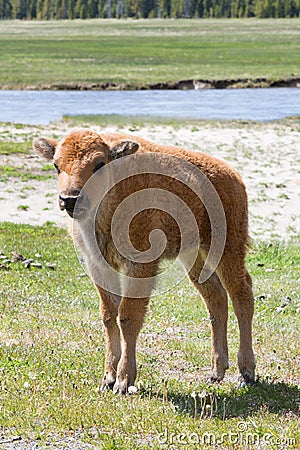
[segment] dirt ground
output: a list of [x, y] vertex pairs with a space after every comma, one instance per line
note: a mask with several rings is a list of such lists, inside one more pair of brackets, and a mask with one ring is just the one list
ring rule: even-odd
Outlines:
[[[181, 146], [195, 151], [200, 150], [225, 160], [242, 174], [246, 185], [249, 198], [250, 224], [250, 234], [255, 239], [275, 239], [286, 240], [300, 235], [300, 128], [296, 121], [281, 123], [202, 123], [185, 127], [171, 126], [152, 126], [123, 128], [94, 126], [90, 127], [99, 132], [120, 131], [144, 137], [160, 143]], [[54, 171], [51, 178], [46, 178], [53, 171], [44, 169], [46, 163], [32, 152], [28, 155], [0, 155], [0, 165], [18, 167], [24, 173], [36, 172], [42, 175], [44, 179], [23, 181], [20, 177], [10, 176], [8, 180], [0, 182], [0, 220], [40, 225], [50, 220], [63, 228], [67, 225], [67, 216], [59, 210], [57, 202], [57, 183]], [[19, 127], [12, 124], [0, 124], [0, 139], [16, 141], [30, 140], [40, 135], [58, 138], [63, 136], [72, 129], [67, 123], [43, 127]]]

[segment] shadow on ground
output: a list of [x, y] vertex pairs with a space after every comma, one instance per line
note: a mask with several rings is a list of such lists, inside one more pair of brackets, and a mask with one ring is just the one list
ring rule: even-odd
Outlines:
[[222, 419], [237, 418], [245, 418], [262, 410], [277, 414], [292, 413], [300, 416], [300, 388], [296, 385], [292, 385], [282, 382], [271, 382], [267, 380], [259, 380], [254, 385], [243, 388], [232, 387], [229, 392], [222, 389], [222, 385], [216, 386], [207, 386], [199, 391], [192, 394], [179, 393], [169, 388], [161, 396], [174, 404], [179, 412], [194, 417], [217, 417]]

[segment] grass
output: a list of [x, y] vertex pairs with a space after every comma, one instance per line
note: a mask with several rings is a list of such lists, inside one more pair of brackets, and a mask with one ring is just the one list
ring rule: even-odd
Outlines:
[[[300, 381], [299, 340], [299, 273], [300, 267], [299, 240], [285, 244], [271, 243], [259, 243], [249, 252], [248, 265], [253, 277], [256, 297], [254, 343], [257, 360], [258, 383], [254, 386], [239, 390], [236, 386], [237, 377], [236, 354], [238, 345], [236, 321], [231, 307], [229, 325], [231, 367], [223, 383], [219, 385], [207, 385], [205, 381], [209, 366], [210, 333], [206, 310], [193, 287], [185, 280], [174, 286], [182, 274], [178, 268], [164, 282], [173, 288], [153, 298], [148, 316], [139, 341], [138, 354], [139, 376], [137, 383], [139, 394], [121, 398], [110, 393], [100, 394], [99, 387], [104, 361], [104, 341], [98, 307], [98, 297], [78, 260], [70, 239], [65, 232], [49, 223], [42, 227], [1, 223], [0, 228], [1, 264], [8, 269], [0, 269], [1, 282], [0, 383], [0, 425], [7, 433], [46, 441], [49, 435], [55, 436], [78, 433], [82, 439], [105, 449], [170, 448], [191, 448], [196, 441], [200, 444], [196, 448], [257, 448], [255, 441], [272, 449], [284, 447], [299, 448], [300, 441], [299, 424]], [[10, 262], [13, 251], [36, 261], [38, 265], [27, 268], [20, 262]]]
[[29, 206], [27, 205], [20, 205], [16, 208], [19, 210], [27, 211], [29, 208]]
[[21, 154], [30, 154], [31, 144], [30, 142], [21, 142], [3, 141], [4, 140], [0, 141], [0, 155]]
[[[104, 127], [112, 126], [120, 128], [126, 127], [130, 131], [134, 131], [139, 128], [147, 127], [166, 126], [170, 126], [175, 129], [187, 127], [191, 128], [191, 132], [196, 132], [203, 126], [207, 126], [212, 124], [216, 127], [224, 127], [228, 126], [240, 128], [249, 125], [257, 126], [260, 122], [240, 120], [229, 120], [187, 119], [172, 117], [155, 116], [133, 115], [103, 114], [79, 115], [64, 115], [61, 121], [64, 124], [70, 127], [89, 127], [94, 125]], [[290, 126], [292, 130], [300, 131], [300, 117], [294, 116], [272, 121], [281, 125]]]
[[0, 21], [0, 86], [7, 88], [50, 86], [62, 87], [69, 83], [88, 84], [107, 82], [131, 84], [137, 87], [150, 83], [169, 82], [187, 79], [213, 79], [266, 77], [270, 79], [278, 79], [300, 75], [298, 62], [300, 19], [253, 20], [255, 19], [229, 20], [96, 20], [52, 21], [46, 22], [30, 21]]
[[[93, 115], [64, 115], [61, 121], [71, 127], [88, 127], [95, 125], [103, 127], [114, 126], [120, 128], [127, 127], [129, 131], [134, 131], [139, 128], [145, 127], [168, 126], [172, 126], [174, 129], [186, 126], [191, 126], [195, 132], [199, 129], [196, 127], [202, 124], [207, 124], [213, 122], [208, 120], [191, 119], [173, 118], [158, 116], [130, 115], [106, 114], [97, 114]], [[215, 121], [216, 125], [223, 122], [221, 121]], [[239, 121], [233, 122], [238, 125]]]
[[[41, 174], [39, 170], [33, 170], [29, 171], [21, 166], [12, 166], [7, 164], [5, 165], [0, 165], [0, 182], [8, 182], [12, 178], [18, 178], [22, 181], [25, 182], [29, 180], [36, 180], [41, 181], [49, 179], [54, 177], [54, 174], [47, 174], [43, 173]], [[47, 169], [44, 168], [40, 169], [44, 172], [49, 170], [48, 166]]]

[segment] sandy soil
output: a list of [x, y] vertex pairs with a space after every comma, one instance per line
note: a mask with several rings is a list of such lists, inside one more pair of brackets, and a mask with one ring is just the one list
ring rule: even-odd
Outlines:
[[[266, 239], [273, 238], [286, 240], [300, 234], [300, 127], [294, 122], [293, 124], [275, 123], [254, 124], [220, 123], [201, 123], [198, 127], [190, 126], [183, 128], [168, 126], [152, 126], [131, 130], [125, 129], [90, 127], [97, 131], [122, 131], [147, 138], [160, 143], [176, 145], [195, 150], [201, 150], [225, 160], [242, 174], [248, 190], [250, 217], [250, 233], [254, 239]], [[53, 178], [41, 181], [34, 180], [22, 181], [16, 177], [12, 177], [6, 182], [0, 182], [0, 220], [40, 225], [50, 220], [63, 227], [67, 225], [66, 215], [59, 210], [57, 203], [57, 183], [54, 173]], [[67, 125], [51, 125], [47, 127], [27, 127], [19, 128], [12, 125], [0, 124], [0, 136], [16, 141], [41, 135], [53, 137], [63, 137], [71, 128]], [[24, 171], [38, 170], [43, 175], [51, 172], [40, 171], [46, 162], [40, 159], [33, 153], [29, 155], [16, 155], [8, 156], [0, 155], [0, 165], [9, 165], [19, 167]]]

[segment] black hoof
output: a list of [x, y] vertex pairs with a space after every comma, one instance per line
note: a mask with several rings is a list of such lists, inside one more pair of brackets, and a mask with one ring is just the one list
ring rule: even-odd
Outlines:
[[207, 383], [211, 384], [214, 383], [218, 383], [222, 382], [222, 381], [224, 377], [224, 375], [219, 375], [212, 373], [208, 379], [207, 378]]
[[100, 392], [106, 392], [114, 389], [115, 381], [116, 380], [110, 381], [106, 380], [106, 378], [104, 378], [101, 385], [100, 390]]
[[246, 370], [245, 369], [239, 379], [238, 386], [239, 388], [243, 388], [249, 386], [251, 386], [255, 384], [255, 374]]

